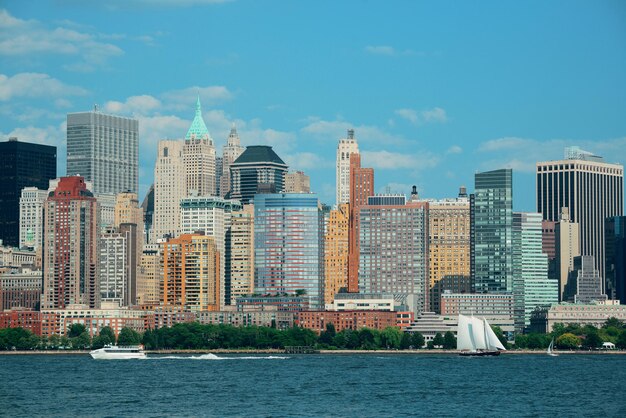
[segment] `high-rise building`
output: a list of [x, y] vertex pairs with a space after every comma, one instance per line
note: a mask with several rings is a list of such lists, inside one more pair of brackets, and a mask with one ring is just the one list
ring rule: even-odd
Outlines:
[[[180, 203], [180, 230], [181, 234], [190, 234], [201, 232], [205, 235], [213, 237], [215, 241], [216, 248], [220, 255], [220, 267], [219, 274], [221, 287], [225, 285], [225, 261], [226, 249], [225, 245], [226, 233], [230, 227], [231, 217], [231, 213], [242, 209], [242, 205], [238, 201], [232, 200], [227, 200], [220, 197], [212, 196], [191, 196], [182, 199]], [[220, 305], [222, 309], [225, 304], [225, 289], [221, 288], [220, 291], [221, 298]]]
[[171, 140], [164, 140], [159, 142], [157, 159], [155, 167], [154, 184], [154, 205], [152, 243], [165, 236], [174, 237], [179, 235], [180, 219], [180, 200], [187, 196], [186, 173], [182, 157], [183, 145], [181, 141]]
[[622, 304], [626, 304], [626, 216], [609, 217], [605, 222], [605, 237], [606, 261], [605, 265], [606, 269], [606, 292], [610, 299], [619, 300]]
[[230, 165], [231, 183], [230, 198], [239, 200], [244, 204], [250, 204], [256, 193], [280, 193], [284, 190], [285, 180], [285, 175], [288, 171], [288, 167], [284, 162], [273, 150], [271, 146], [248, 146], [245, 151]]
[[225, 293], [224, 302], [227, 305], [236, 305], [237, 299], [246, 295], [252, 295], [254, 288], [254, 209], [252, 205], [245, 205], [241, 211], [236, 211], [231, 214], [230, 227], [227, 231], [225, 240], [226, 254], [225, 262], [226, 266], [225, 271], [225, 282], [224, 289]]
[[357, 140], [354, 138], [354, 129], [349, 129], [347, 133], [347, 138], [339, 140], [336, 159], [336, 202], [337, 206], [343, 203], [348, 203], [350, 200], [350, 155], [359, 153]]
[[374, 170], [371, 168], [362, 168], [360, 154], [355, 153], [350, 154], [349, 183], [350, 187], [349, 198], [349, 241], [348, 276], [348, 292], [355, 293], [359, 291], [359, 221], [360, 207], [368, 203], [368, 197], [374, 196]]
[[93, 184], [93, 193], [98, 194], [106, 193], [113, 194], [128, 191], [138, 193], [138, 120], [119, 116], [105, 114], [96, 110], [88, 112], [72, 113], [67, 115], [67, 176], [80, 175]]
[[567, 207], [571, 221], [579, 224], [580, 234], [581, 255], [592, 255], [603, 279], [605, 270], [604, 233], [605, 218], [623, 215], [623, 165], [604, 162], [602, 158], [575, 147], [570, 147], [566, 149], [565, 159], [557, 161], [538, 162], [536, 166], [537, 186], [537, 211], [541, 213], [546, 220], [558, 221], [562, 208]]
[[194, 193], [200, 196], [212, 196], [216, 195], [215, 181], [216, 173], [215, 169], [216, 159], [216, 154], [213, 142], [202, 116], [201, 106], [199, 96], [196, 105], [196, 109], [195, 116], [185, 138], [183, 149], [183, 162], [186, 172], [186, 184], [187, 190], [185, 196]]
[[428, 211], [429, 203], [411, 200], [407, 204], [405, 195], [369, 196], [367, 205], [360, 206], [359, 241], [359, 277], [358, 288], [360, 293], [392, 293], [395, 300], [408, 307], [409, 311], [420, 312], [428, 310]]
[[222, 197], [224, 196], [221, 193], [221, 182], [223, 171], [223, 157], [217, 156], [216, 155], [215, 164], [215, 170], [216, 174], [215, 179], [215, 185], [216, 195]]
[[565, 290], [570, 272], [574, 270], [574, 257], [580, 256], [579, 223], [571, 222], [569, 216], [569, 208], [563, 207], [559, 221], [555, 225], [555, 246], [556, 274], [559, 285], [559, 301], [565, 301]]
[[294, 171], [296, 172], [287, 173], [285, 177], [285, 193], [310, 193], [310, 179], [308, 175], [301, 171]]
[[548, 307], [554, 303], [558, 303], [558, 281], [548, 279], [548, 255], [542, 252], [542, 216], [538, 213], [517, 213], [513, 214], [513, 285], [514, 307], [514, 320], [516, 332], [523, 332], [530, 324], [531, 312], [538, 307]]
[[101, 302], [106, 302], [115, 303], [119, 306], [129, 306], [125, 301], [125, 296], [127, 292], [128, 285], [127, 252], [128, 248], [127, 243], [128, 237], [116, 230], [116, 228], [111, 228], [100, 235], [99, 256], [99, 282], [101, 298]]
[[233, 124], [226, 144], [223, 146], [222, 167], [220, 183], [220, 196], [225, 197], [230, 191], [231, 183], [230, 168], [233, 162], [243, 153], [245, 148], [241, 146], [240, 139], [234, 124]]
[[144, 305], [159, 305], [161, 298], [161, 291], [160, 287], [162, 282], [163, 274], [162, 246], [158, 244], [146, 244], [140, 258], [140, 267], [137, 273], [137, 303]]
[[595, 259], [591, 256], [583, 255], [574, 257], [574, 269], [570, 274], [570, 280], [568, 284], [569, 288], [568, 295], [568, 300], [572, 301], [571, 295], [573, 294], [573, 303], [589, 304], [595, 301], [607, 301], [607, 295], [602, 292], [603, 281], [598, 270], [594, 266]]
[[43, 207], [48, 195], [48, 190], [41, 190], [36, 187], [27, 187], [22, 189], [19, 206], [20, 214], [19, 230], [20, 234], [19, 248], [31, 248], [36, 251], [41, 248], [42, 240]]
[[430, 305], [429, 309], [433, 312], [440, 313], [440, 304], [441, 296], [445, 290], [455, 294], [471, 292], [470, 267], [470, 206], [468, 197], [458, 197], [460, 198], [428, 201], [429, 205], [428, 211], [429, 227], [429, 275]]
[[184, 234], [179, 237], [168, 240], [163, 246], [163, 282], [161, 298], [161, 304], [168, 306], [178, 306], [191, 311], [220, 311], [220, 294], [219, 271], [220, 255], [216, 248], [214, 237], [197, 234]]
[[35, 187], [41, 189], [47, 189], [49, 180], [56, 178], [56, 147], [18, 141], [16, 137], [11, 137], [8, 141], [0, 143], [0, 239], [4, 245], [16, 247], [20, 244], [20, 198], [22, 189], [26, 187]]
[[313, 194], [256, 194], [254, 201], [255, 288], [256, 293], [280, 295], [285, 294], [302, 296], [309, 300], [311, 309], [321, 309], [323, 301], [323, 267], [323, 221], [317, 196]]
[[83, 176], [61, 177], [55, 191], [50, 194], [44, 206], [44, 231], [43, 260], [44, 272], [42, 302], [42, 309], [64, 308], [72, 304], [84, 304], [96, 309], [100, 304], [100, 293], [98, 277], [98, 217], [97, 202], [93, 195], [87, 188]]
[[348, 284], [348, 280], [349, 224], [349, 205], [345, 203], [339, 205], [337, 209], [331, 210], [329, 216], [324, 237], [325, 242], [324, 249], [324, 273], [325, 277], [324, 282], [324, 304], [332, 304], [336, 295], [342, 290], [347, 292]]
[[152, 184], [149, 189], [143, 201], [141, 206], [144, 214], [143, 220], [144, 228], [144, 242], [149, 244], [152, 234], [153, 225], [154, 203], [154, 184]]
[[512, 169], [501, 169], [492, 171], [475, 174], [475, 192], [470, 196], [471, 240], [470, 256], [471, 260], [471, 272], [474, 289], [476, 293], [513, 291], [512, 228]]

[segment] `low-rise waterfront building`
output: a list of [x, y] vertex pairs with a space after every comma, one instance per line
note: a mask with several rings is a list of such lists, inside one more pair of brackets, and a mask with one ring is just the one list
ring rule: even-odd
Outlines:
[[37, 310], [39, 309], [42, 290], [42, 280], [43, 274], [41, 270], [32, 270], [27, 268], [23, 268], [0, 274], [0, 311], [22, 308]]
[[284, 312], [299, 312], [309, 310], [310, 306], [310, 301], [308, 298], [297, 296], [243, 296], [236, 300], [236, 311], [253, 311], [276, 310]]
[[441, 296], [441, 315], [448, 316], [452, 316], [461, 314], [466, 315], [486, 316], [497, 315], [504, 315], [513, 318], [514, 309], [513, 298], [513, 294], [509, 293], [458, 293], [444, 292]]
[[196, 316], [199, 323], [206, 324], [212, 324], [217, 325], [224, 324], [238, 327], [245, 326], [257, 326], [272, 327], [280, 329], [285, 329], [293, 327], [294, 323], [294, 313], [268, 309], [264, 311], [254, 311], [240, 312], [232, 311], [198, 312]]
[[28, 309], [11, 309], [0, 312], [0, 329], [7, 328], [22, 328], [27, 330], [36, 335], [41, 335], [41, 312]]
[[398, 310], [399, 304], [395, 302], [393, 295], [389, 294], [369, 294], [347, 293], [337, 293], [332, 303], [326, 305], [326, 310], [331, 311], [364, 310], [380, 310], [391, 311]]
[[332, 323], [337, 333], [347, 329], [356, 330], [362, 328], [368, 328], [382, 330], [388, 327], [397, 326], [397, 317], [396, 312], [390, 311], [368, 311], [355, 310], [351, 311], [340, 311], [336, 312], [328, 311], [305, 311], [298, 313], [298, 320], [297, 322], [300, 327], [307, 328], [319, 333], [326, 330], [326, 325]]
[[565, 303], [554, 304], [549, 308], [536, 310], [533, 314], [532, 321], [532, 327], [534, 332], [552, 332], [554, 325], [558, 323], [566, 325], [568, 324], [589, 325], [599, 328], [610, 318], [616, 318], [622, 321], [626, 321], [626, 305], [622, 305], [618, 304], [613, 301], [608, 301], [604, 303], [581, 304]]

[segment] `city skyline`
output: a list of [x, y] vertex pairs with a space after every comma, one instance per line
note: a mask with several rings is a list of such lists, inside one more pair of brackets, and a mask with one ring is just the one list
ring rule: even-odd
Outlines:
[[[398, 192], [408, 195], [414, 183], [423, 198], [453, 197], [461, 184], [472, 190], [474, 173], [512, 167], [514, 211], [535, 211], [535, 162], [562, 159], [564, 146], [576, 145], [605, 157], [608, 162], [626, 163], [626, 122], [622, 116], [626, 83], [621, 75], [626, 61], [625, 35], [619, 18], [626, 10], [620, 3], [587, 4], [566, 2], [506, 6], [493, 3], [454, 6], [405, 3], [391, 7], [375, 4], [364, 7], [356, 3], [288, 6], [289, 19], [279, 19], [278, 5], [241, 1], [218, 4], [187, 3], [176, 7], [163, 0], [157, 4], [111, 2], [106, 6], [45, 2], [35, 9], [26, 4], [8, 3], [0, 12], [0, 53], [6, 60], [0, 79], [0, 136], [58, 146], [58, 176], [66, 175], [65, 114], [90, 111], [97, 102], [102, 112], [139, 119], [139, 200], [143, 200], [153, 177], [158, 139], [183, 139], [191, 124], [197, 95], [202, 100], [206, 125], [218, 151], [225, 143], [234, 122], [243, 145], [271, 145], [293, 171], [301, 170], [311, 177], [311, 188], [325, 204], [335, 203], [335, 157], [337, 141], [352, 127], [362, 155], [362, 166], [376, 169], [376, 192]], [[322, 18], [333, 31], [320, 32], [314, 23]], [[168, 17], [167, 31], [160, 28], [163, 15]], [[572, 25], [554, 25], [556, 16]]]

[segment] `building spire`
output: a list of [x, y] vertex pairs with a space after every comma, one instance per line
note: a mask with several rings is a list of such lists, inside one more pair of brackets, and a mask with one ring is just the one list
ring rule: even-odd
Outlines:
[[186, 140], [195, 139], [211, 139], [209, 132], [202, 117], [202, 113], [200, 99], [198, 94], [197, 98], [195, 115], [191, 125], [187, 133], [185, 138]]

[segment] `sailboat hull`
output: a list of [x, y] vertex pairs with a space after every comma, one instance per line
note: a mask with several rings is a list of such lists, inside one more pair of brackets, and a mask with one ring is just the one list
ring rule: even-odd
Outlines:
[[465, 351], [458, 354], [461, 356], [479, 356], [477, 357], [486, 356], [498, 356], [500, 355], [500, 351], [479, 351], [473, 352], [469, 351]]

